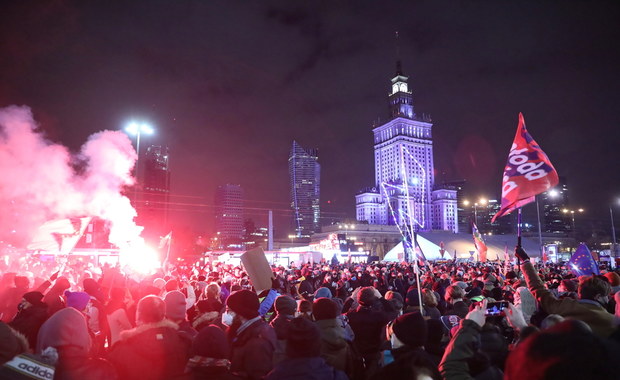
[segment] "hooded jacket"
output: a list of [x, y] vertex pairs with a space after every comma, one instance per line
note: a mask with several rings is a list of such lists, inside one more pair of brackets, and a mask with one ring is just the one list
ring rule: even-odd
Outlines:
[[118, 373], [119, 379], [162, 380], [174, 379], [182, 377], [189, 355], [190, 342], [184, 339], [178, 332], [178, 325], [165, 319], [159, 322], [141, 325], [133, 329], [122, 331], [119, 340], [113, 347], [108, 356]]
[[327, 319], [325, 320], [320, 320], [315, 322], [319, 328], [321, 336], [321, 357], [331, 366], [344, 372], [347, 368], [348, 343], [345, 339], [345, 331], [338, 319]]
[[69, 307], [60, 310], [53, 315], [42, 325], [38, 335], [36, 352], [40, 354], [45, 350], [51, 348], [57, 351], [58, 355], [54, 377], [55, 380], [91, 379], [117, 379], [116, 373], [110, 363], [102, 359], [90, 357], [91, 340], [85, 318], [78, 310]]
[[337, 370], [325, 363], [324, 359], [319, 357], [315, 357], [311, 358], [302, 358], [288, 359], [278, 364], [265, 378], [265, 380], [291, 380], [295, 379], [320, 380], [346, 380], [349, 378], [341, 371]]

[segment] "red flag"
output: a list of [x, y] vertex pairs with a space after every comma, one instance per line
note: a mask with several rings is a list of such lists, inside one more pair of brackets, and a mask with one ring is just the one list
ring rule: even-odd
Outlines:
[[487, 258], [486, 254], [488, 249], [476, 225], [472, 221], [472, 232], [473, 236], [474, 244], [478, 253], [480, 262], [486, 262]]
[[558, 176], [557, 172], [544, 152], [527, 131], [523, 116], [520, 112], [518, 127], [508, 158], [504, 171], [503, 178], [501, 208], [493, 218], [492, 222], [501, 217], [526, 204], [534, 201], [534, 196], [558, 185]]

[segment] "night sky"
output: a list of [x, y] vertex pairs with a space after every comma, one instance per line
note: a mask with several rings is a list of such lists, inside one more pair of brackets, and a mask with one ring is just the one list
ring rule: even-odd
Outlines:
[[322, 167], [321, 200], [324, 222], [355, 217], [354, 195], [360, 188], [374, 185], [372, 124], [387, 121], [387, 97], [396, 62], [395, 31], [399, 31], [403, 72], [409, 76], [416, 112], [432, 115], [436, 182], [467, 178], [470, 196], [498, 197], [502, 171], [517, 125], [518, 112], [523, 112], [528, 129], [569, 184], [572, 207], [585, 207], [584, 219], [609, 221], [608, 207], [620, 191], [620, 177], [617, 171], [620, 85], [620, 3], [616, 1], [302, 1], [130, 1], [126, 2], [40, 1], [5, 1], [0, 8], [0, 107], [16, 104], [30, 106], [47, 137], [76, 151], [96, 131], [121, 128], [131, 119], [149, 121], [157, 130], [157, 136], [142, 138], [143, 153], [149, 144], [167, 144], [171, 151], [173, 221], [205, 232], [210, 229], [214, 187], [228, 182], [244, 186], [249, 215], [263, 225], [267, 208], [275, 209], [281, 237], [289, 232], [285, 223], [289, 206], [287, 159], [293, 138], [303, 146], [318, 148]]

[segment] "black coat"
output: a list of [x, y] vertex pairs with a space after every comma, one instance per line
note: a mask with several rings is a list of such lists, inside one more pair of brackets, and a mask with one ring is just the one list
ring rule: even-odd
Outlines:
[[275, 333], [272, 327], [262, 320], [258, 319], [240, 333], [234, 336], [231, 343], [231, 372], [244, 378], [251, 379], [260, 379], [272, 370], [273, 366], [273, 357], [276, 345], [276, 338]]
[[302, 358], [288, 359], [278, 364], [265, 378], [265, 380], [295, 380], [299, 379], [312, 380], [349, 380], [345, 373], [335, 369], [327, 364], [323, 358], [317, 357], [311, 358]]
[[361, 306], [356, 310], [350, 311], [346, 314], [350, 325], [355, 335], [354, 345], [362, 355], [377, 353], [381, 351], [382, 338], [385, 327], [390, 320], [388, 314], [382, 311], [372, 310], [371, 308]]
[[40, 327], [44, 323], [48, 316], [47, 305], [41, 302], [40, 304], [32, 306], [19, 312], [9, 324], [13, 328], [21, 333], [26, 337], [31, 348], [35, 349], [36, 345], [37, 337]]

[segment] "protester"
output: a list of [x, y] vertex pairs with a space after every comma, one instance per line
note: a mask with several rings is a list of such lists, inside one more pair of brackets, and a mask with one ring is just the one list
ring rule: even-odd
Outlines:
[[321, 342], [321, 357], [331, 366], [342, 371], [347, 371], [347, 363], [349, 352], [349, 346], [345, 337], [346, 333], [338, 318], [340, 314], [340, 309], [337, 303], [331, 299], [327, 298], [317, 298], [313, 304], [313, 315], [320, 332]]
[[419, 311], [404, 314], [395, 319], [391, 325], [390, 341], [392, 361], [382, 368], [377, 371], [372, 377], [372, 379], [385, 379], [397, 374], [399, 377], [410, 378], [423, 374], [429, 376], [433, 379], [439, 379], [440, 377], [436, 367], [438, 363], [433, 361], [431, 356], [424, 349], [424, 344], [426, 343], [428, 334], [427, 322]]
[[191, 355], [187, 365], [186, 373], [190, 373], [193, 379], [226, 380], [239, 379], [230, 372], [231, 363], [229, 359], [230, 348], [224, 332], [218, 327], [212, 325], [204, 328], [200, 331], [193, 341], [190, 353]]
[[559, 300], [546, 288], [538, 275], [527, 254], [520, 246], [515, 249], [515, 255], [522, 261], [521, 268], [524, 274], [528, 287], [541, 306], [544, 311], [549, 314], [557, 314], [567, 318], [573, 318], [586, 322], [592, 329], [595, 334], [601, 337], [607, 337], [615, 331], [615, 323], [614, 316], [606, 311], [605, 307], [608, 302], [611, 289], [610, 285], [607, 281], [595, 276], [590, 277], [580, 282], [578, 290], [579, 299], [575, 300], [568, 298]]
[[110, 363], [100, 358], [94, 357], [92, 341], [84, 315], [73, 307], [67, 307], [56, 312], [41, 326], [37, 340], [36, 353], [48, 357], [56, 357], [54, 379], [68, 380], [77, 379], [117, 379], [117, 373]]
[[356, 348], [362, 356], [365, 363], [365, 368], [368, 374], [372, 374], [379, 366], [381, 355], [381, 345], [385, 327], [389, 321], [389, 315], [382, 310], [373, 309], [376, 304], [380, 302], [375, 289], [371, 287], [363, 287], [357, 294], [358, 309], [347, 312], [347, 317], [355, 335], [354, 344]]
[[321, 356], [321, 336], [318, 327], [313, 323], [307, 319], [298, 317], [291, 321], [287, 340], [286, 359], [280, 363], [266, 376], [265, 380], [291, 380], [295, 379], [338, 380], [345, 380], [349, 378], [341, 371], [335, 369], [327, 364]]
[[40, 328], [47, 318], [47, 305], [42, 302], [43, 294], [37, 291], [24, 293], [22, 300], [17, 308], [18, 312], [9, 324], [12, 328], [21, 333], [27, 338], [30, 347], [36, 347], [37, 337]]
[[176, 290], [167, 293], [164, 299], [166, 306], [166, 318], [177, 325], [179, 333], [185, 334], [188, 340], [192, 340], [198, 333], [190, 324], [186, 316], [186, 297], [180, 291]]
[[254, 292], [247, 290], [239, 290], [231, 294], [226, 301], [226, 311], [222, 316], [222, 323], [228, 326], [227, 334], [231, 347], [231, 372], [245, 379], [259, 379], [269, 373], [273, 367], [273, 357], [276, 344], [276, 337], [272, 327], [262, 320], [258, 313], [259, 305], [259, 298]]
[[120, 332], [120, 340], [113, 346], [108, 357], [118, 371], [119, 379], [163, 380], [178, 377], [183, 374], [188, 359], [191, 342], [185, 339], [178, 331], [178, 325], [165, 318], [166, 308], [165, 301], [156, 296], [150, 295], [143, 298], [138, 302], [136, 319], [137, 327], [133, 329]]
[[285, 359], [286, 345], [286, 341], [288, 334], [288, 328], [291, 320], [295, 318], [295, 314], [297, 305], [296, 300], [287, 295], [279, 295], [276, 299], [274, 306], [276, 313], [275, 317], [270, 324], [274, 330], [277, 339], [274, 354], [274, 365]]

